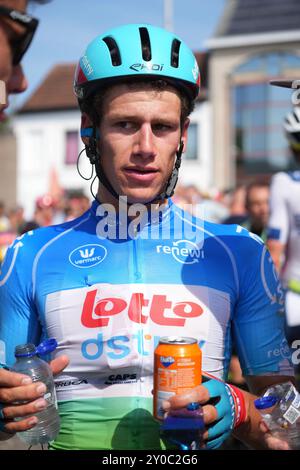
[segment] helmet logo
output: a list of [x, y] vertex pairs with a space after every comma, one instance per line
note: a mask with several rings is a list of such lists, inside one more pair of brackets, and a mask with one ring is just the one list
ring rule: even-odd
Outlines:
[[82, 64], [84, 68], [85, 74], [86, 75], [88, 76], [92, 74], [93, 73], [93, 69], [89, 61], [87, 56], [85, 54], [82, 58]]
[[199, 74], [199, 69], [196, 59], [195, 61], [194, 66], [192, 70], [192, 74], [194, 78], [195, 81], [197, 81]]
[[164, 64], [154, 64], [150, 63], [148, 64], [142, 63], [138, 63], [136, 64], [132, 64], [129, 68], [137, 72], [140, 72], [146, 69], [146, 70], [151, 71], [162, 71], [164, 66]]

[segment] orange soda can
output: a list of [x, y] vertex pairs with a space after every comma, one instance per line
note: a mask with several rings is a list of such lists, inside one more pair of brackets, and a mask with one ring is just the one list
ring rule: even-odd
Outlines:
[[164, 415], [164, 411], [161, 406], [162, 401], [167, 400], [173, 395], [183, 393], [201, 384], [202, 378], [201, 370], [202, 360], [202, 353], [196, 339], [187, 337], [177, 337], [172, 336], [168, 337], [162, 337], [154, 353], [154, 401], [153, 414], [155, 418], [162, 420]]

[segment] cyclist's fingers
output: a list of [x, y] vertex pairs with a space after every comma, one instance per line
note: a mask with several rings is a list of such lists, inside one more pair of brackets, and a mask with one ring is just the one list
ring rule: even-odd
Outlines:
[[2, 412], [4, 419], [10, 420], [15, 418], [20, 417], [31, 415], [46, 408], [47, 406], [47, 402], [45, 399], [41, 398], [41, 399], [36, 400], [27, 404], [14, 406], [7, 406], [3, 408], [2, 407]]
[[41, 382], [34, 382], [36, 383], [24, 386], [5, 388], [0, 388], [0, 403], [5, 403], [3, 404], [18, 402], [24, 402], [31, 401], [39, 397], [44, 395], [46, 391], [46, 386]]
[[53, 375], [57, 375], [62, 372], [65, 367], [69, 364], [69, 360], [68, 356], [64, 355], [60, 356], [59, 356], [51, 361], [50, 364], [53, 374]]
[[[218, 415], [217, 411], [215, 407], [211, 405], [206, 405], [202, 407], [203, 413], [204, 422], [206, 426], [216, 421], [218, 417]], [[206, 430], [203, 434], [203, 439], [208, 439], [208, 430]]]
[[288, 443], [280, 439], [273, 436], [272, 435], [265, 423], [262, 421], [259, 426], [261, 431], [264, 433], [264, 439], [268, 449], [275, 450], [290, 450]]
[[202, 404], [202, 403], [206, 403], [209, 399], [209, 392], [206, 387], [200, 385], [182, 394], [175, 395], [169, 398], [168, 401], [163, 402], [163, 407], [167, 412], [171, 408], [175, 409], [185, 407], [190, 403], [195, 402]]
[[5, 431], [10, 432], [8, 433], [13, 433], [25, 431], [32, 428], [36, 425], [38, 421], [37, 417], [33, 416], [23, 420], [17, 421], [9, 421], [5, 423], [4, 427]]
[[30, 377], [26, 375], [17, 373], [12, 371], [1, 368], [0, 371], [0, 387], [15, 387], [25, 384], [33, 383]]
[[204, 423], [206, 424], [210, 424], [217, 420], [218, 416], [218, 414], [216, 408], [212, 405], [206, 405], [202, 407], [203, 413]]

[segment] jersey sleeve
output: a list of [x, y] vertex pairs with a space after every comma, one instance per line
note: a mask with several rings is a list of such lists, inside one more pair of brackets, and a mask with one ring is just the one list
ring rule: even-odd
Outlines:
[[282, 244], [286, 244], [287, 242], [289, 231], [289, 214], [286, 199], [287, 184], [286, 175], [283, 173], [279, 173], [272, 178], [270, 190], [270, 217], [268, 225], [267, 234], [268, 239], [276, 240], [282, 243]]
[[15, 362], [14, 351], [16, 345], [30, 342], [37, 344], [39, 340], [41, 331], [40, 325], [32, 296], [32, 255], [25, 242], [25, 239], [17, 239], [14, 243], [8, 250], [1, 269], [0, 280], [0, 362], [10, 366]]
[[277, 276], [275, 268], [270, 255], [265, 245], [258, 239], [251, 239], [251, 233], [249, 239], [243, 243], [243, 252], [240, 253], [239, 272], [240, 283], [238, 300], [236, 304], [233, 320], [233, 337], [244, 375], [293, 375], [293, 369], [291, 359], [291, 352], [286, 340], [284, 332], [284, 305], [283, 292]]

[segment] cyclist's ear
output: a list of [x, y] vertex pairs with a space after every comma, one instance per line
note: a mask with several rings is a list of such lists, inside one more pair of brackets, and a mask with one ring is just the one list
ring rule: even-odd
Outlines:
[[92, 122], [90, 118], [87, 114], [83, 112], [81, 116], [81, 127], [80, 132], [82, 141], [85, 146], [90, 144], [89, 143], [90, 137], [92, 137]]
[[182, 127], [181, 136], [181, 142], [183, 142], [183, 153], [185, 152], [187, 147], [188, 133], [188, 128], [190, 124], [190, 119], [188, 118], [187, 117]]

